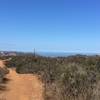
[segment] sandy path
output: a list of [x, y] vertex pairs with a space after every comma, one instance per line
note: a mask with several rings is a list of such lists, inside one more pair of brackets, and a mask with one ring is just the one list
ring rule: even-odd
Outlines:
[[3, 61], [1, 59], [0, 62], [0, 68], [6, 67], [5, 66], [5, 65]]
[[43, 100], [43, 94], [42, 96], [43, 92], [43, 87], [41, 81], [37, 78], [39, 77], [29, 74], [17, 74], [15, 70], [16, 69], [9, 69], [10, 73], [5, 77], [8, 78], [10, 81], [6, 84], [7, 86], [7, 90], [2, 92], [0, 95], [0, 100]]

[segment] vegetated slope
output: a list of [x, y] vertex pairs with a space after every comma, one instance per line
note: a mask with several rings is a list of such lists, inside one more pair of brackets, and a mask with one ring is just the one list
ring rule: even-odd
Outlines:
[[100, 56], [89, 56], [81, 55], [77, 55], [75, 56], [52, 58], [43, 57], [25, 56], [20, 56], [12, 57], [12, 59], [9, 64], [9, 67], [12, 66], [16, 67], [16, 71], [19, 73], [35, 73], [41, 75], [42, 79], [43, 77], [44, 87], [45, 89], [44, 94], [45, 100], [100, 100]]
[[8, 58], [12, 58], [7, 66], [10, 68], [12, 65], [14, 69], [15, 67], [17, 72], [17, 73], [24, 74], [30, 74], [32, 73], [40, 75], [44, 84], [44, 99], [47, 100], [100, 100], [100, 56], [95, 55], [93, 56], [80, 55], [65, 57], [59, 57], [53, 58], [37, 56], [27, 55], [25, 56], [16, 56], [10, 57]]
[[[9, 100], [43, 100], [43, 89], [42, 82], [37, 78], [39, 77], [31, 74], [20, 74], [16, 73], [15, 69], [10, 69], [9, 67], [9, 71], [10, 71], [8, 75], [5, 77], [10, 80], [9, 81], [6, 85], [7, 85], [7, 89], [6, 90], [1, 92], [0, 97], [0, 99]], [[2, 61], [0, 61], [1, 66], [4, 66]]]

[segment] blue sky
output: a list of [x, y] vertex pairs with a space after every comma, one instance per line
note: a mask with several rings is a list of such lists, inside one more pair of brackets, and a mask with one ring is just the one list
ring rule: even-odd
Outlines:
[[100, 53], [100, 4], [100, 0], [0, 0], [0, 50], [24, 51], [33, 51], [35, 47], [37, 51], [54, 51], [61, 52], [59, 51], [74, 52], [91, 52]]

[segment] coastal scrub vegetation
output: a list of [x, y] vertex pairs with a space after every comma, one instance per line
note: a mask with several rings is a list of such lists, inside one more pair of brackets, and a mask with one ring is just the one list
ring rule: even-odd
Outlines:
[[[54, 58], [37, 56], [29, 55], [24, 56], [20, 55], [22, 56], [11, 56], [12, 60], [6, 65], [9, 67], [15, 67], [17, 72], [17, 73], [21, 74], [26, 73], [26, 74], [30, 73], [32, 74], [36, 74], [40, 76], [44, 84], [44, 96], [45, 100], [99, 100], [100, 98], [100, 56], [90, 56], [80, 55], [65, 57], [58, 57]], [[8, 58], [10, 57], [6, 57], [3, 59]]]

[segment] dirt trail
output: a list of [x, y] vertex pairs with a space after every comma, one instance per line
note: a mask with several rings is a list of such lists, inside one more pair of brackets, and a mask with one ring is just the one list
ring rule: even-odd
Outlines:
[[[0, 95], [0, 100], [43, 100], [43, 85], [41, 81], [39, 80], [37, 76], [30, 74], [20, 74], [16, 73], [15, 69], [9, 69], [10, 73], [9, 71], [9, 74], [5, 77], [10, 80], [9, 81], [6, 85], [7, 85], [7, 87], [6, 91], [3, 91]], [[0, 64], [3, 64], [2, 61]]]
[[0, 61], [0, 68], [4, 68], [5, 66], [4, 62], [1, 60]]

